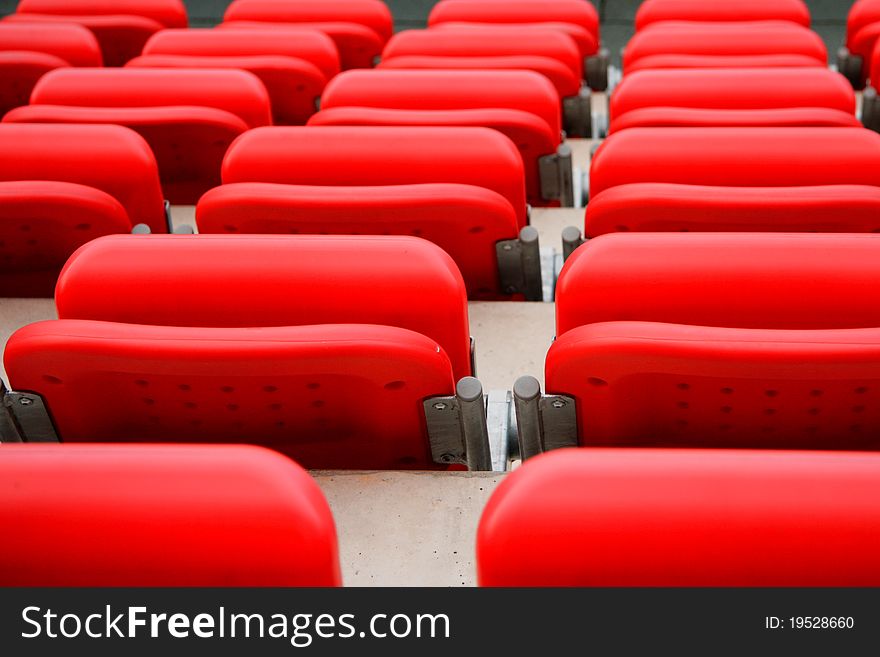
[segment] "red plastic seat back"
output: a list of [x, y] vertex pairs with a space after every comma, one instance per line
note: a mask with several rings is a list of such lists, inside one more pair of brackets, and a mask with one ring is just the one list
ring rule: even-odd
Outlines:
[[402, 328], [364, 324], [313, 324], [297, 326], [242, 328], [215, 328], [121, 324], [117, 322], [61, 319], [32, 324], [17, 331], [8, 341], [3, 359], [11, 387], [42, 395], [61, 441], [67, 442], [151, 442], [254, 443], [280, 450], [310, 469], [440, 469], [448, 467], [434, 463], [424, 427], [424, 398], [454, 394], [454, 378], [449, 358], [435, 340]]
[[[96, 240], [83, 247], [70, 259], [61, 276], [55, 296], [60, 318], [174, 326], [235, 327], [279, 327], [313, 324], [372, 324], [394, 326], [425, 335], [439, 343], [450, 358], [457, 378], [471, 374], [469, 336], [465, 286], [453, 261], [437, 246], [418, 238], [389, 236], [259, 236], [202, 235], [196, 236], [128, 236]], [[186, 286], [186, 304], [179, 303], [180, 285]]]
[[743, 22], [773, 20], [786, 21], [809, 28], [811, 22], [809, 9], [803, 0], [775, 0], [771, 3], [760, 0], [738, 0], [734, 2], [706, 2], [702, 0], [648, 0], [641, 4], [636, 14], [635, 23], [637, 31], [656, 23], [667, 21], [724, 22]]
[[608, 134], [631, 128], [660, 127], [848, 127], [860, 127], [861, 123], [853, 113], [827, 108], [804, 107], [751, 110], [736, 109], [732, 110], [685, 108], [675, 107], [647, 107], [630, 111], [612, 120], [609, 126]]
[[880, 291], [874, 282], [880, 273], [880, 235], [755, 234], [751, 233], [643, 233], [604, 235], [588, 242], [568, 259], [557, 284], [557, 336], [585, 324], [619, 321], [640, 321], [741, 328], [802, 329], [866, 328], [880, 326]]
[[435, 5], [429, 15], [428, 23], [430, 27], [450, 22], [491, 23], [536, 23], [551, 22], [572, 23], [580, 26], [589, 31], [598, 43], [600, 26], [598, 13], [591, 3], [578, 0], [554, 0], [550, 2], [536, 2], [532, 0], [443, 0]]
[[242, 182], [266, 182], [326, 186], [366, 186], [435, 183], [460, 183], [485, 187], [497, 192], [509, 200], [522, 227], [526, 224], [525, 180], [522, 159], [515, 145], [499, 132], [487, 128], [377, 127], [277, 127], [252, 130], [240, 137], [229, 149], [223, 163], [223, 184]]
[[168, 28], [179, 27], [187, 27], [187, 16], [185, 6], [181, 0], [20, 0], [17, 9], [19, 13], [49, 14], [64, 17], [70, 15], [97, 16], [128, 15], [145, 17], [155, 21]]
[[[598, 36], [581, 25], [569, 22], [547, 21], [525, 23], [509, 22], [492, 22], [488, 23], [478, 22], [445, 22], [437, 24], [431, 27], [432, 31], [448, 30], [458, 32], [468, 31], [477, 32], [485, 32], [489, 30], [496, 32], [518, 32], [526, 30], [538, 33], [550, 30], [555, 33], [553, 40], [557, 40], [559, 32], [574, 40], [582, 60], [597, 53], [599, 48]], [[546, 44], [536, 41], [533, 46], [538, 49], [546, 48]], [[529, 41], [534, 41], [532, 36]]]
[[374, 31], [380, 38], [383, 44], [390, 38], [393, 31], [393, 17], [386, 4], [378, 0], [323, 0], [316, 2], [309, 0], [234, 0], [227, 9], [224, 15], [224, 21], [255, 21], [301, 23], [352, 23], [362, 25]]
[[755, 110], [783, 108], [827, 108], [855, 114], [855, 93], [844, 76], [827, 69], [817, 68], [785, 69], [768, 68], [746, 71], [734, 69], [714, 70], [649, 70], [630, 73], [615, 90], [610, 100], [610, 113], [613, 120], [631, 111], [651, 107]]
[[0, 297], [52, 297], [58, 275], [67, 258], [81, 245], [102, 235], [131, 232], [132, 226], [124, 207], [112, 196], [95, 188], [73, 183], [50, 181], [16, 181], [0, 182]]
[[586, 207], [585, 234], [590, 237], [615, 232], [773, 232], [865, 233], [880, 232], [880, 187], [853, 185], [798, 187], [717, 187], [660, 183], [635, 183], [613, 187], [595, 196]]
[[144, 47], [143, 55], [180, 55], [204, 57], [244, 57], [274, 55], [281, 55], [305, 60], [317, 66], [328, 80], [340, 72], [339, 54], [332, 40], [320, 31], [307, 28], [286, 28], [278, 26], [271, 30], [259, 29], [216, 30], [182, 30], [178, 29], [164, 30], [154, 35]]
[[446, 70], [525, 70], [539, 73], [551, 81], [560, 97], [563, 98], [577, 95], [581, 87], [581, 80], [564, 64], [558, 60], [543, 56], [520, 55], [514, 56], [480, 56], [472, 57], [417, 55], [407, 55], [384, 60], [375, 68], [380, 69]]
[[760, 66], [760, 59], [766, 58], [771, 66], [805, 65], [812, 58], [817, 66], [825, 67], [827, 63], [827, 49], [819, 35], [802, 26], [778, 21], [752, 23], [707, 23], [677, 22], [659, 23], [637, 33], [628, 43], [623, 52], [623, 65], [625, 72], [631, 72], [645, 60], [664, 57], [663, 66], [674, 66], [677, 58], [698, 67], [716, 66]]
[[10, 51], [43, 53], [63, 59], [69, 66], [98, 67], [102, 65], [101, 53], [97, 41], [91, 32], [81, 26], [70, 23], [62, 23], [39, 25], [3, 21], [0, 25], [0, 53]]
[[677, 450], [591, 450], [562, 450], [533, 459], [507, 477], [493, 494], [481, 518], [477, 539], [478, 582], [484, 586], [871, 586], [880, 582], [877, 560], [880, 486], [880, 455]]
[[382, 55], [383, 61], [405, 56], [480, 57], [523, 56], [542, 56], [557, 60], [566, 65], [579, 80], [583, 77], [583, 63], [577, 43], [570, 37], [553, 29], [536, 26], [508, 26], [481, 25], [473, 26], [448, 27], [444, 29], [420, 30], [409, 30], [397, 33], [387, 44]]
[[0, 88], [0, 117], [13, 108], [28, 104], [31, 93], [38, 80], [48, 71], [72, 65], [89, 66], [100, 66], [102, 62], [99, 46], [93, 35], [86, 28], [73, 24], [47, 24], [40, 26], [35, 24], [4, 22], [0, 24], [0, 77], [5, 82]]
[[321, 99], [321, 110], [345, 107], [363, 107], [422, 110], [448, 110], [502, 108], [530, 112], [545, 121], [552, 135], [561, 135], [560, 99], [549, 80], [533, 71], [420, 71], [398, 70], [361, 70], [345, 72], [333, 79], [328, 85]]
[[556, 340], [547, 354], [545, 376], [547, 392], [572, 396], [576, 404], [580, 445], [739, 448], [860, 450], [880, 450], [880, 412], [876, 411], [880, 397], [880, 373], [876, 365], [880, 356], [880, 328], [804, 330], [725, 327], [630, 321], [587, 324], [567, 331]]
[[875, 0], [857, 0], [852, 6], [847, 17], [847, 40], [848, 46], [859, 31], [868, 26], [880, 21], [880, 3]]
[[239, 234], [382, 234], [415, 235], [434, 242], [450, 255], [462, 273], [470, 299], [510, 298], [499, 286], [496, 242], [515, 238], [518, 231], [516, 216], [508, 201], [496, 193], [480, 187], [456, 184], [436, 184], [364, 187], [344, 187], [329, 195], [326, 188], [266, 183], [237, 183], [215, 188], [202, 197], [196, 209], [196, 219], [200, 233]]
[[167, 232], [162, 191], [160, 187], [156, 162], [146, 142], [134, 132], [123, 127], [104, 125], [30, 125], [0, 124], [0, 181], [52, 181], [74, 183], [102, 191], [117, 200], [123, 207], [131, 224], [145, 223], [156, 233]]
[[326, 77], [315, 65], [305, 60], [281, 55], [241, 56], [212, 56], [166, 55], [155, 54], [136, 57], [127, 63], [126, 67], [173, 69], [240, 69], [254, 74], [264, 84], [272, 105], [272, 123], [282, 125], [303, 125], [316, 111], [318, 101], [326, 83]]
[[80, 107], [103, 107], [126, 108], [189, 106], [215, 108], [234, 115], [246, 123], [249, 128], [271, 124], [270, 102], [265, 88], [256, 76], [244, 71], [228, 70], [158, 70], [130, 68], [126, 69], [68, 69], [56, 71], [42, 78], [32, 94], [31, 103], [35, 105], [56, 105]]
[[272, 31], [276, 29], [311, 29], [323, 33], [333, 41], [339, 53], [341, 68], [345, 70], [356, 68], [371, 68], [381, 53], [385, 42], [373, 29], [359, 23], [343, 22], [308, 22], [304, 23], [245, 20], [228, 20], [216, 27], [224, 30], [235, 29]]
[[124, 69], [62, 69], [43, 76], [32, 94], [32, 105], [16, 109], [5, 117], [3, 121], [53, 123], [115, 123], [130, 127], [142, 135], [150, 145], [158, 161], [166, 196], [173, 203], [194, 204], [202, 193], [219, 184], [221, 163], [230, 143], [250, 127], [271, 124], [271, 106], [266, 88], [255, 75], [243, 70], [219, 69], [163, 69], [128, 68]]
[[7, 537], [13, 554], [0, 565], [0, 583], [7, 586], [339, 586], [341, 582], [336, 533], [331, 512], [318, 486], [302, 468], [270, 450], [241, 446], [178, 446], [4, 445], [0, 473], [0, 489], [7, 502], [0, 510], [0, 522], [17, 529]]
[[496, 130], [508, 138], [519, 150], [524, 166], [526, 195], [529, 204], [536, 206], [558, 205], [558, 201], [545, 199], [541, 190], [539, 172], [539, 158], [555, 153], [559, 145], [559, 139], [542, 118], [533, 113], [521, 110], [497, 108], [437, 110], [383, 109], [368, 107], [351, 106], [323, 109], [309, 119], [308, 126], [420, 126], [443, 127], [484, 127]]
[[594, 196], [617, 185], [648, 182], [737, 187], [778, 187], [847, 184], [880, 186], [880, 135], [864, 129], [839, 127], [723, 128], [632, 128], [610, 135], [593, 157], [590, 172], [590, 195]]
[[146, 0], [125, 0], [119, 3], [112, 0], [77, 0], [70, 2], [63, 0], [26, 0], [18, 4], [17, 13], [11, 15], [7, 20], [35, 22], [42, 24], [59, 22], [76, 23], [91, 30], [100, 44], [104, 62], [108, 66], [120, 66], [139, 54], [150, 36], [164, 28], [187, 27], [186, 9], [180, 0], [161, 0], [157, 3]]

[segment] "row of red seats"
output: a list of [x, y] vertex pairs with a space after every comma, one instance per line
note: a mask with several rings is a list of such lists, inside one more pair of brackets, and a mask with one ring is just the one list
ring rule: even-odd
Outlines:
[[[878, 279], [871, 262], [879, 245], [877, 233], [877, 134], [854, 125], [854, 93], [841, 75], [824, 70], [825, 49], [811, 31], [805, 5], [800, 0], [756, 3], [695, 3], [688, 0], [646, 0], [637, 14], [636, 34], [624, 51], [624, 80], [610, 98], [611, 135], [596, 151], [591, 166], [586, 231], [589, 240], [570, 255], [558, 280], [556, 339], [545, 360], [546, 396], [535, 379], [524, 376], [514, 387], [521, 455], [530, 459], [498, 488], [481, 518], [477, 550], [479, 578], [483, 585], [694, 586], [787, 586], [868, 585], [880, 576], [870, 555], [880, 522], [876, 483], [878, 432], [878, 319], [863, 301]], [[575, 444], [600, 447], [589, 451], [557, 450]]]

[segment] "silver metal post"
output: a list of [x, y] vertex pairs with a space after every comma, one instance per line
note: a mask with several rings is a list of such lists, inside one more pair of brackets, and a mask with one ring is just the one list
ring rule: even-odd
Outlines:
[[486, 409], [482, 386], [479, 380], [473, 377], [463, 377], [456, 386], [456, 395], [459, 405], [461, 426], [465, 441], [466, 458], [469, 470], [474, 471], [492, 471], [491, 453], [487, 428]]
[[524, 294], [527, 301], [543, 301], [541, 266], [541, 260], [538, 230], [531, 226], [526, 226], [521, 231], [519, 237], [522, 247], [521, 256], [524, 279]]
[[569, 226], [563, 229], [562, 235], [563, 257], [566, 261], [569, 257], [584, 241], [578, 228], [574, 226]]
[[541, 391], [540, 384], [537, 379], [531, 376], [522, 376], [514, 383], [513, 393], [519, 443], [520, 457], [524, 461], [543, 452], [543, 433], [540, 409]]

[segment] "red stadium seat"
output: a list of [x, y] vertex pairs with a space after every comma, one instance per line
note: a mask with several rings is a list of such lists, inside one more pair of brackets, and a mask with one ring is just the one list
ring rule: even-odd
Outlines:
[[656, 183], [632, 183], [613, 187], [595, 196], [586, 207], [585, 235], [592, 237], [611, 232], [838, 232], [880, 232], [880, 186], [841, 185], [798, 187], [725, 187]]
[[880, 135], [861, 128], [826, 127], [754, 128], [633, 128], [614, 133], [600, 146], [591, 163], [590, 178], [591, 198], [616, 185], [648, 182], [733, 187], [798, 187], [847, 184], [880, 186]]
[[432, 183], [459, 183], [480, 186], [497, 192], [508, 200], [516, 213], [519, 228], [527, 225], [527, 207], [522, 159], [515, 145], [497, 131], [485, 128], [380, 127], [274, 127], [251, 130], [232, 143], [223, 163], [222, 183], [260, 182], [325, 186], [375, 186]]
[[101, 235], [131, 232], [134, 225], [145, 222], [156, 232], [166, 232], [167, 226], [157, 167], [147, 144], [135, 132], [115, 126], [43, 126], [2, 124], [0, 128], [0, 297], [51, 297], [61, 268], [69, 256], [81, 245]]
[[557, 336], [546, 360], [546, 383], [549, 393], [570, 396], [576, 401], [579, 442], [584, 445], [612, 445], [821, 449], [877, 449], [880, 418], [875, 399], [880, 390], [880, 311], [876, 302], [880, 236], [727, 233], [602, 235], [576, 251], [567, 262], [557, 285]]
[[0, 583], [4, 586], [138, 586], [340, 586], [341, 581], [336, 534], [332, 514], [322, 492], [308, 474], [291, 461], [268, 450], [244, 446], [182, 446], [4, 445], [0, 468], [0, 490], [7, 501], [0, 510], [0, 523], [17, 529], [6, 537], [12, 554], [0, 564]]
[[678, 22], [658, 23], [637, 33], [624, 48], [622, 60], [625, 73], [651, 68], [734, 68], [827, 66], [827, 50], [821, 38], [811, 30], [791, 23], [769, 21], [753, 23], [706, 23]]
[[416, 235], [438, 244], [452, 257], [463, 275], [469, 298], [480, 299], [510, 298], [501, 284], [497, 259], [497, 242], [516, 239], [518, 230], [516, 214], [508, 201], [494, 191], [470, 185], [449, 184], [394, 185], [369, 187], [338, 187], [329, 195], [325, 187], [263, 183], [236, 183], [215, 188], [204, 195], [196, 208], [196, 220], [200, 233], [241, 234], [385, 234]]
[[636, 14], [635, 25], [637, 32], [658, 22], [671, 21], [717, 22], [744, 22], [774, 20], [790, 22], [806, 27], [810, 26], [810, 12], [803, 0], [775, 0], [768, 2], [761, 0], [745, 0], [710, 2], [703, 0], [647, 0], [640, 5]]
[[577, 45], [573, 40], [551, 28], [530, 25], [520, 26], [471, 25], [428, 30], [408, 30], [397, 33], [387, 44], [382, 55], [383, 61], [409, 56], [470, 57], [494, 57], [539, 56], [557, 60], [565, 65], [580, 81], [583, 75], [583, 65]]
[[273, 123], [302, 126], [316, 110], [316, 104], [328, 80], [340, 71], [338, 52], [332, 40], [323, 33], [309, 29], [278, 29], [274, 30], [165, 30], [154, 35], [145, 46], [143, 55], [129, 62], [127, 66], [167, 68], [240, 68], [255, 74], [266, 86], [273, 106]]
[[357, 68], [371, 68], [380, 54], [385, 42], [370, 28], [360, 24], [343, 22], [301, 23], [249, 21], [236, 20], [221, 23], [217, 29], [233, 29], [273, 31], [277, 29], [311, 29], [323, 33], [333, 41], [339, 53], [341, 68], [345, 70]]
[[[89, 243], [70, 258], [55, 292], [59, 318], [184, 327], [198, 326], [219, 328], [284, 327], [317, 324], [355, 324], [388, 325], [427, 336], [441, 346], [451, 362], [456, 379], [472, 374], [465, 288], [453, 260], [429, 242], [411, 237], [239, 235], [157, 236], [107, 238]], [[180, 285], [187, 286], [186, 304], [180, 304]], [[175, 267], [161, 266], [170, 261]]]
[[485, 25], [506, 26], [539, 25], [566, 33], [575, 41], [584, 63], [585, 79], [592, 89], [605, 91], [608, 83], [608, 52], [600, 49], [599, 16], [593, 5], [582, 0], [557, 0], [537, 2], [533, 0], [442, 0], [432, 8], [428, 21], [429, 27], [460, 30], [469, 23], [472, 29], [479, 29]]
[[311, 0], [234, 0], [225, 12], [223, 26], [235, 27], [254, 23], [273, 24], [294, 24], [307, 25], [323, 31], [334, 40], [339, 50], [343, 69], [372, 67], [375, 59], [379, 56], [385, 44], [391, 37], [393, 29], [393, 18], [387, 6], [379, 0], [322, 0], [318, 3]]
[[20, 0], [15, 14], [11, 15], [7, 20], [44, 23], [57, 22], [77, 23], [90, 29], [100, 43], [104, 62], [108, 66], [120, 66], [130, 59], [138, 55], [151, 35], [164, 28], [182, 28], [188, 25], [186, 10], [181, 0]]
[[481, 586], [632, 586], [649, 587], [876, 586], [880, 581], [877, 555], [880, 518], [880, 455], [729, 451], [592, 449], [560, 451], [534, 459], [507, 477], [493, 493], [480, 521], [477, 539], [477, 577]]
[[102, 61], [99, 47], [93, 35], [84, 27], [71, 24], [53, 24], [39, 25], [4, 22], [0, 24], [0, 117], [14, 107], [28, 104], [31, 92], [41, 76], [54, 69], [70, 66], [102, 66]]
[[[547, 22], [570, 23], [580, 26], [593, 35], [597, 45], [599, 40], [599, 17], [594, 5], [580, 0], [558, 0], [546, 1], [524, 0], [441, 0], [431, 10], [428, 21], [429, 27], [434, 27], [448, 22], [489, 23], [543, 23]], [[584, 56], [595, 54], [595, 51], [582, 53]]]
[[195, 203], [201, 194], [220, 183], [220, 164], [229, 144], [240, 134], [253, 127], [271, 124], [271, 114], [269, 98], [264, 85], [250, 72], [231, 70], [154, 70], [153, 69], [62, 69], [49, 73], [40, 80], [32, 95], [32, 105], [13, 110], [3, 120], [7, 122], [50, 123], [116, 123], [133, 128], [147, 140], [156, 156], [166, 196], [174, 203]]
[[[310, 468], [353, 469], [447, 469], [449, 461], [437, 460], [426, 432], [425, 399], [455, 394], [454, 366], [470, 371], [465, 289], [455, 265], [443, 251], [425, 241], [409, 237], [191, 236], [147, 237], [129, 236], [129, 240], [100, 239], [81, 249], [68, 263], [58, 287], [59, 319], [32, 324], [16, 332], [7, 344], [4, 362], [12, 387], [40, 395], [50, 412], [56, 434], [64, 442], [254, 442], [277, 449]], [[115, 283], [139, 290], [130, 303], [109, 301]], [[193, 295], [184, 311], [172, 294], [183, 280]], [[159, 260], [179, 262], [165, 277], [156, 274]], [[295, 304], [278, 302], [297, 289]], [[88, 314], [91, 307], [98, 319], [70, 319]], [[126, 316], [142, 323], [120, 323]], [[443, 345], [428, 335], [443, 335]], [[401, 325], [426, 328], [418, 333]], [[83, 312], [70, 313], [78, 301]], [[111, 271], [114, 284], [103, 284]]]
[[[710, 125], [855, 125], [855, 96], [851, 86], [842, 75], [827, 69], [817, 67], [791, 70], [770, 68], [745, 71], [741, 69], [645, 70], [629, 74], [615, 90], [610, 102], [611, 133], [626, 127]], [[748, 84], [743, 84], [743, 75], [748, 77]]]
[[[322, 99], [322, 110], [310, 119], [309, 126], [369, 125], [400, 126], [473, 126], [494, 128], [509, 137], [519, 150], [525, 167], [527, 200], [533, 205], [546, 205], [562, 201], [568, 205], [572, 204], [571, 194], [562, 193], [572, 188], [570, 162], [560, 163], [557, 153], [562, 141], [559, 98], [549, 81], [533, 71], [434, 71], [383, 70], [379, 71], [349, 71], [339, 76], [329, 84]], [[555, 178], [546, 180], [546, 188], [542, 184], [542, 172], [547, 176], [547, 170], [556, 172]]]
[[847, 77], [856, 89], [863, 89], [872, 69], [876, 71], [871, 62], [873, 51], [880, 35], [880, 3], [876, 0], [857, 0], [852, 6], [848, 14], [845, 46], [838, 51], [837, 65], [839, 70]]

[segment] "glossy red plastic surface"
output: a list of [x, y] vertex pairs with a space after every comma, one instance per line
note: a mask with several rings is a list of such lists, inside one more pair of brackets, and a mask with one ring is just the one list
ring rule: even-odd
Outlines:
[[[856, 450], [880, 450], [880, 327], [829, 330], [742, 328], [631, 321], [617, 321], [583, 325], [565, 332], [552, 345], [546, 358], [545, 377], [548, 394], [565, 394], [575, 398], [580, 445]], [[792, 303], [780, 300], [782, 307]]]
[[219, 68], [240, 69], [254, 74], [264, 85], [271, 101], [272, 123], [280, 125], [303, 125], [316, 110], [317, 102], [326, 84], [326, 77], [315, 65], [305, 60], [281, 55], [238, 56], [147, 55], [134, 58], [127, 63], [125, 67], [172, 69], [214, 69]]
[[[395, 326], [422, 334], [439, 343], [452, 362], [456, 379], [471, 374], [469, 335], [465, 286], [453, 260], [437, 246], [416, 237], [384, 236], [318, 236], [201, 235], [195, 236], [124, 236], [99, 239], [81, 248], [68, 262], [57, 285], [56, 300], [59, 317], [139, 324], [217, 327], [289, 326], [313, 324], [373, 324]], [[180, 295], [181, 285], [187, 290], [185, 303]]]
[[880, 3], [876, 0], [857, 0], [852, 6], [848, 14], [847, 21], [847, 39], [849, 44], [855, 35], [862, 29], [880, 21]]
[[544, 120], [552, 135], [561, 135], [560, 97], [548, 79], [532, 71], [496, 71], [464, 70], [458, 71], [362, 70], [345, 72], [332, 80], [327, 86], [321, 100], [321, 110], [346, 107], [365, 107], [416, 110], [450, 110], [498, 108], [519, 110], [533, 114]]
[[498, 194], [484, 188], [457, 184], [436, 184], [339, 188], [329, 196], [326, 188], [266, 183], [237, 183], [215, 188], [203, 196], [196, 209], [196, 219], [200, 233], [241, 234], [278, 234], [415, 235], [436, 243], [451, 256], [462, 273], [470, 299], [505, 299], [499, 284], [496, 251], [496, 241], [516, 238], [518, 231], [516, 216], [508, 201]]
[[423, 55], [399, 56], [389, 59], [384, 59], [376, 69], [453, 70], [525, 70], [537, 72], [549, 79], [562, 98], [577, 95], [581, 87], [581, 81], [567, 66], [558, 60], [542, 56], [521, 55], [513, 56], [485, 56], [469, 57]]
[[609, 127], [608, 134], [631, 128], [644, 127], [860, 127], [861, 123], [853, 113], [835, 109], [806, 107], [751, 110], [700, 109], [675, 107], [647, 107], [628, 112], [612, 120]]
[[5, 20], [36, 22], [41, 24], [63, 22], [76, 23], [91, 30], [100, 44], [104, 62], [107, 66], [120, 66], [139, 54], [150, 36], [164, 28], [187, 27], [187, 17], [185, 8], [181, 0], [160, 0], [156, 2], [141, 0], [24, 0], [18, 4], [17, 11]]
[[362, 24], [347, 22], [308, 22], [302, 23], [247, 20], [229, 20], [216, 27], [223, 29], [239, 29], [252, 30], [256, 29], [270, 31], [277, 29], [312, 29], [323, 33], [333, 41], [339, 53], [342, 70], [356, 68], [371, 68], [381, 53], [385, 42], [374, 30]]
[[555, 451], [530, 461], [507, 477], [492, 495], [481, 519], [477, 540], [477, 577], [482, 586], [876, 586], [880, 581], [877, 553], [880, 530], [880, 455], [681, 450], [592, 449]]
[[[768, 59], [771, 66], [790, 66], [794, 63], [801, 65], [810, 59], [815, 60], [815, 65], [823, 67], [827, 66], [827, 51], [824, 42], [815, 32], [795, 24], [776, 21], [753, 23], [707, 23], [677, 22], [659, 23], [637, 33], [627, 44], [623, 52], [623, 66], [626, 73], [632, 72], [644, 59], [662, 57], [668, 66], [690, 60], [690, 64], [701, 67], [712, 66], [760, 66], [760, 59]], [[656, 68], [660, 62], [656, 61], [650, 64]], [[741, 84], [749, 84], [746, 78]]]
[[800, 68], [807, 67], [812, 68], [823, 67], [822, 63], [812, 56], [797, 54], [745, 55], [723, 55], [657, 54], [639, 58], [627, 67], [627, 75], [641, 70], [664, 69], [737, 69], [776, 68]]
[[386, 127], [276, 127], [251, 130], [236, 140], [229, 149], [223, 163], [223, 183], [264, 182], [325, 186], [366, 186], [435, 183], [460, 183], [485, 187], [499, 193], [509, 201], [517, 214], [520, 227], [526, 224], [525, 178], [522, 159], [516, 146], [505, 136], [490, 128]]
[[96, 16], [119, 15], [140, 16], [151, 19], [169, 28], [187, 26], [187, 15], [184, 3], [180, 0], [19, 0], [17, 12], [49, 14], [64, 17], [72, 14]]
[[693, 232], [840, 232], [865, 233], [880, 232], [880, 187], [851, 185], [799, 187], [716, 187], [662, 183], [635, 183], [611, 188], [595, 196], [586, 207], [585, 234], [591, 237], [613, 232], [666, 232], [670, 231]]
[[309, 469], [445, 469], [433, 462], [424, 426], [423, 399], [433, 396], [454, 394], [454, 377], [450, 360], [439, 344], [424, 335], [396, 327], [365, 324], [315, 324], [283, 327], [219, 328], [141, 325], [89, 320], [50, 320], [20, 328], [8, 341], [3, 359], [12, 389], [35, 392], [43, 396], [62, 442], [165, 442], [250, 443], [270, 447], [288, 455]]
[[33, 105], [12, 110], [3, 121], [49, 123], [116, 123], [134, 129], [147, 140], [157, 159], [166, 196], [174, 203], [195, 203], [201, 194], [219, 183], [221, 163], [227, 149], [234, 139], [250, 127], [271, 124], [271, 106], [266, 88], [255, 75], [242, 70], [153, 69], [128, 68], [124, 69], [60, 69], [44, 76], [35, 87], [31, 100]]
[[117, 233], [129, 233], [133, 227], [123, 206], [112, 196], [95, 188], [73, 183], [49, 181], [16, 181], [0, 182], [0, 297], [52, 297], [59, 272], [69, 256], [81, 245], [100, 236]]
[[592, 196], [617, 185], [633, 183], [654, 182], [737, 187], [774, 187], [852, 184], [880, 186], [880, 134], [857, 127], [804, 127], [770, 128], [733, 127], [695, 128], [630, 128], [609, 136], [595, 154], [590, 168], [590, 192]]
[[17, 529], [6, 536], [11, 553], [0, 565], [0, 584], [8, 586], [340, 586], [341, 581], [336, 532], [329, 506], [313, 479], [293, 462], [268, 450], [244, 446], [4, 445], [0, 468], [0, 490], [6, 502], [0, 509], [0, 523]]
[[801, 0], [774, 0], [770, 2], [759, 0], [712, 1], [700, 0], [647, 0], [640, 5], [636, 14], [635, 25], [637, 31], [655, 23], [666, 21], [725, 22], [744, 22], [774, 20], [785, 21], [808, 27], [811, 21], [809, 7]]
[[583, 76], [582, 58], [577, 44], [573, 39], [553, 28], [529, 25], [517, 26], [472, 25], [426, 30], [407, 30], [395, 34], [385, 47], [382, 56], [383, 60], [392, 60], [398, 57], [411, 56], [480, 57], [540, 56], [557, 60], [565, 65], [580, 80]]
[[282, 26], [275, 26], [270, 30], [256, 28], [229, 30], [199, 29], [182, 30], [176, 29], [162, 31], [153, 36], [144, 48], [142, 55], [174, 55], [202, 57], [243, 57], [277, 55], [305, 60], [315, 65], [328, 80], [340, 72], [339, 55], [333, 41], [320, 31], [306, 27], [296, 28], [286, 28]]
[[359, 24], [369, 28], [381, 38], [383, 44], [390, 38], [393, 30], [393, 18], [391, 12], [385, 3], [380, 0], [322, 0], [318, 2], [311, 0], [234, 0], [227, 9], [224, 16], [224, 21], [259, 21], [301, 23], [350, 23]]
[[[444, 22], [431, 26], [431, 31], [452, 30], [459, 32], [466, 30], [485, 32], [488, 28], [497, 31], [520, 31], [524, 29], [535, 30], [551, 30], [555, 32], [561, 32], [573, 39], [582, 58], [586, 58], [597, 53], [599, 46], [597, 35], [581, 25], [569, 22], [547, 21], [522, 23], [512, 22], [493, 22], [489, 23], [477, 22]], [[539, 48], [544, 46], [534, 44]]]
[[628, 74], [615, 89], [610, 101], [611, 120], [617, 119], [629, 112], [647, 108], [691, 108], [725, 110], [763, 110], [783, 108], [828, 108], [855, 115], [855, 94], [849, 82], [841, 75], [828, 69], [816, 67], [789, 69], [764, 68], [751, 70], [734, 69], [712, 70], [646, 70]]
[[154, 233], [166, 232], [164, 203], [155, 160], [146, 142], [134, 132], [123, 127], [104, 125], [41, 125], [0, 123], [0, 181], [52, 181], [74, 183], [102, 191], [117, 200], [123, 207], [132, 225], [142, 223], [149, 225]]
[[599, 34], [599, 15], [592, 3], [576, 0], [554, 0], [537, 2], [533, 0], [443, 0], [435, 5], [429, 15], [428, 23], [430, 27], [450, 22], [491, 23], [536, 23], [551, 22], [572, 23], [580, 26], [589, 31], [598, 42]]
[[582, 246], [568, 259], [557, 284], [557, 336], [584, 324], [618, 321], [640, 321], [741, 328], [800, 329], [870, 328], [880, 326], [880, 286], [875, 285], [880, 272], [880, 235], [753, 234], [747, 233], [637, 233], [602, 235]]
[[61, 23], [38, 25], [3, 21], [0, 25], [0, 52], [28, 52], [43, 53], [57, 57], [72, 66], [90, 67], [102, 65], [101, 53], [94, 35], [87, 29], [75, 24]]

